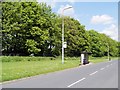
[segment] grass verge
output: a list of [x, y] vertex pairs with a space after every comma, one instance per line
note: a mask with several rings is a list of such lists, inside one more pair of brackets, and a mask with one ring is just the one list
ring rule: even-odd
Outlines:
[[[93, 63], [96, 63], [109, 61], [108, 58], [109, 57], [92, 57], [88, 58], [91, 59], [89, 61]], [[110, 57], [111, 60], [118, 60], [118, 57]]]
[[[12, 62], [2, 62], [2, 78], [1, 82], [6, 81], [17, 79], [25, 77], [33, 76], [36, 75], [43, 74], [47, 73], [61, 70], [65, 69], [79, 66], [79, 61], [80, 63], [79, 59], [75, 58], [65, 58], [65, 63], [63, 64], [61, 64], [61, 58], [52, 59], [49, 57], [24, 57], [25, 58], [21, 57], [3, 57], [1, 58], [14, 59], [18, 59], [14, 61], [10, 60]], [[18, 61], [19, 59], [23, 59], [19, 61]], [[30, 60], [31, 59], [33, 60]]]
[[[0, 67], [0, 73], [3, 73], [1, 74], [0, 74], [0, 78], [2, 77], [2, 79], [0, 79], [0, 82], [1, 82], [17, 79], [25, 77], [35, 76], [36, 75], [43, 74], [56, 71], [63, 70], [69, 68], [71, 68], [79, 66], [80, 62], [80, 57], [66, 57], [65, 59], [65, 63], [63, 64], [61, 64], [61, 59], [60, 57], [56, 58], [46, 57], [23, 57], [13, 56], [15, 57], [10, 56], [6, 57], [8, 56], [2, 56], [0, 60], [0, 63], [2, 60], [2, 64], [1, 66], [3, 67]], [[107, 57], [98, 58], [92, 57], [90, 57], [90, 62], [95, 63], [103, 62], [104, 61], [108, 61], [107, 58]]]

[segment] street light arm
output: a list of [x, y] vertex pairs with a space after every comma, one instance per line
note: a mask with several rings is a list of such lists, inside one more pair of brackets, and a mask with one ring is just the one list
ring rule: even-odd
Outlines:
[[71, 5], [70, 7], [64, 8], [63, 11], [67, 9], [73, 8], [72, 7]]
[[68, 9], [73, 8], [71, 5], [70, 7], [64, 8], [62, 11], [62, 16], [64, 12], [64, 11]]

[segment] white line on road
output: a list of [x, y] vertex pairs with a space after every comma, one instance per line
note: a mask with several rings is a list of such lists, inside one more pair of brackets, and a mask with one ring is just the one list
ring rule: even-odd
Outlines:
[[106, 68], [102, 68], [99, 70], [104, 70]]
[[93, 75], [99, 71], [96, 71], [90, 74], [88, 75]]
[[87, 78], [83, 78], [73, 83], [66, 87], [70, 87], [74, 85], [79, 82], [83, 81], [83, 80]]
[[109, 65], [105, 66], [108, 67], [109, 67]]
[[112, 64], [111, 63], [111, 65], [112, 65]]

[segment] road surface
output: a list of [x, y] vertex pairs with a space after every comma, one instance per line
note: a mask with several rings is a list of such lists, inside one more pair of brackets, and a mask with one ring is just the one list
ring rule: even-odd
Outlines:
[[75, 68], [55, 72], [43, 75], [41, 75], [25, 79], [10, 82], [2, 84], [2, 88], [118, 88], [118, 60], [111, 60], [113, 61], [104, 62], [96, 64], [94, 64], [86, 65]]

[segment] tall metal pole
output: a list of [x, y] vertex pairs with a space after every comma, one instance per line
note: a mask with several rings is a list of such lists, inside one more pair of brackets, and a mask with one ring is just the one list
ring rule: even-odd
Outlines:
[[72, 8], [71, 5], [70, 7], [64, 8], [62, 12], [62, 64], [64, 64], [64, 11], [68, 9]]
[[109, 59], [109, 44], [108, 46], [108, 61]]
[[64, 15], [64, 11], [63, 9], [62, 16], [62, 64], [64, 64], [64, 18], [63, 13]]

